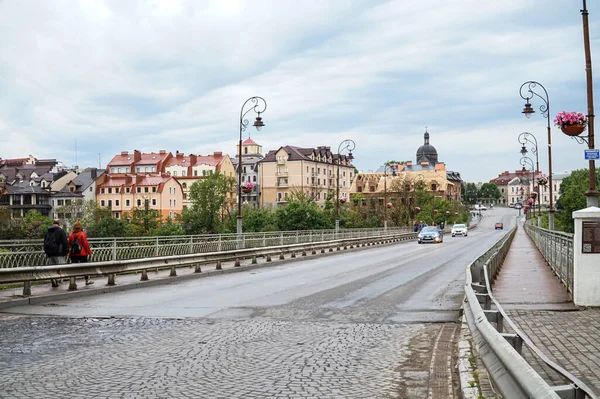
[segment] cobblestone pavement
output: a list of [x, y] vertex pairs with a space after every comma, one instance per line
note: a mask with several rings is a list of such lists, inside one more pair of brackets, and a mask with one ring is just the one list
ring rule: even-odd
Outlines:
[[[588, 309], [579, 311], [549, 311], [515, 310], [509, 311], [508, 315], [545, 355], [588, 385], [596, 394], [600, 394], [600, 309]], [[524, 355], [526, 359], [545, 379], [553, 384], [563, 384], [564, 380], [528, 350], [524, 350]]]
[[455, 346], [449, 340], [452, 330], [442, 333], [444, 324], [354, 324], [330, 322], [304, 322], [259, 320], [222, 320], [143, 318], [75, 318], [6, 316], [0, 318], [0, 370], [0, 398], [273, 398], [446, 398], [453, 390], [446, 383], [444, 396], [429, 391], [428, 376], [434, 364], [445, 364], [449, 359], [432, 357], [433, 345]]

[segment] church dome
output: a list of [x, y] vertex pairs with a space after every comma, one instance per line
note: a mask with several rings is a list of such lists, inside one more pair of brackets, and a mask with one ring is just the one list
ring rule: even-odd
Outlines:
[[424, 135], [424, 144], [418, 148], [416, 155], [416, 159], [417, 163], [425, 162], [429, 162], [432, 164], [438, 163], [438, 155], [437, 151], [434, 146], [429, 143], [429, 133], [426, 131]]

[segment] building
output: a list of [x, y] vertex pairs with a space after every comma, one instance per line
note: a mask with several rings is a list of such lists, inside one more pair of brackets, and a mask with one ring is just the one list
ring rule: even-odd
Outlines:
[[[528, 171], [517, 170], [513, 172], [506, 171], [500, 174], [495, 178], [489, 181], [497, 184], [501, 194], [501, 198], [499, 200], [499, 204], [507, 206], [511, 204], [515, 204], [520, 201], [522, 196], [526, 196], [522, 200], [527, 200], [531, 193], [535, 191], [540, 197], [540, 204], [544, 207], [549, 207], [550, 202], [549, 193], [549, 184], [538, 186], [537, 179], [542, 176], [548, 177], [539, 171], [535, 171], [535, 183], [532, 178], [532, 172]], [[553, 189], [553, 205], [555, 206], [560, 196], [560, 186], [564, 178], [570, 175], [570, 173], [554, 174], [552, 179]], [[521, 194], [521, 187], [523, 190], [523, 194]]]
[[98, 168], [87, 168], [78, 174], [57, 192], [52, 192], [51, 198], [52, 214], [54, 218], [58, 218], [66, 222], [79, 220], [83, 216], [84, 206], [84, 201], [96, 200], [96, 181], [98, 177]]
[[[235, 170], [232, 161], [228, 155], [221, 152], [214, 152], [213, 154], [204, 156], [200, 155], [191, 154], [187, 156], [177, 151], [175, 156], [168, 159], [164, 165], [164, 172], [177, 180], [181, 185], [183, 191], [182, 204], [183, 209], [192, 205], [188, 197], [191, 186], [196, 182], [207, 176], [218, 173], [231, 178], [235, 178]], [[226, 207], [228, 211], [231, 211], [235, 205], [236, 194], [235, 187], [226, 196]]]
[[258, 180], [260, 184], [259, 201], [261, 207], [274, 207], [285, 204], [292, 193], [296, 191], [310, 196], [319, 204], [323, 205], [328, 196], [334, 199], [339, 182], [340, 198], [349, 196], [350, 188], [355, 176], [355, 167], [351, 164], [351, 159], [348, 155], [334, 154], [328, 146], [320, 146], [316, 148], [303, 148], [292, 146], [283, 146], [276, 150], [271, 150], [262, 160], [258, 161]]
[[358, 173], [350, 190], [354, 194], [359, 194], [364, 198], [376, 198], [379, 204], [383, 205], [384, 198], [389, 194], [398, 197], [402, 204], [413, 204], [415, 200], [415, 188], [420, 184], [437, 198], [460, 201], [462, 180], [460, 173], [447, 170], [444, 162], [439, 162], [436, 148], [430, 144], [430, 136], [427, 130], [424, 134], [424, 144], [417, 149], [415, 164], [411, 161], [380, 167], [375, 173]]
[[[259, 166], [258, 162], [263, 159], [262, 146], [256, 143], [249, 137], [242, 144], [242, 182], [236, 181], [237, 184], [248, 182], [252, 183], [253, 187], [250, 193], [242, 193], [242, 202], [245, 204], [250, 204], [257, 208], [260, 204], [259, 197], [260, 190], [259, 171], [258, 173]], [[237, 146], [236, 157], [232, 160], [234, 168], [237, 172], [239, 149], [239, 143]], [[236, 179], [238, 178], [238, 174], [236, 172]]]
[[172, 153], [161, 150], [157, 153], [142, 153], [135, 149], [133, 154], [124, 151], [114, 157], [107, 165], [106, 172], [99, 176], [96, 181], [96, 200], [101, 207], [110, 207], [113, 218], [120, 219], [132, 212], [134, 208], [156, 210], [162, 219], [170, 218], [174, 219], [180, 214], [183, 207], [183, 190], [181, 185], [176, 179], [165, 172], [165, 165], [172, 157]]

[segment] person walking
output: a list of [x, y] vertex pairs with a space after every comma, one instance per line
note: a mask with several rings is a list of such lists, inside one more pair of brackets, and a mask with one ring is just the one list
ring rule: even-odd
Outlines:
[[[52, 224], [45, 233], [44, 240], [44, 251], [47, 257], [47, 265], [58, 265], [66, 263], [66, 257], [69, 251], [69, 245], [66, 234], [60, 226], [60, 220], [54, 219]], [[61, 280], [59, 279], [51, 279], [52, 287], [58, 287]]]
[[[69, 252], [69, 256], [71, 260], [71, 263], [86, 263], [88, 260], [88, 256], [92, 255], [92, 251], [89, 245], [86, 234], [81, 223], [77, 221], [73, 226], [72, 231], [68, 238]], [[84, 277], [86, 286], [94, 283], [87, 274]]]

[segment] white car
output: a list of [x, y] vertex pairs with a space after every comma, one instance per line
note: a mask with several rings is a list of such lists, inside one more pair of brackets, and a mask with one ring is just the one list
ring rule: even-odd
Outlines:
[[458, 235], [464, 236], [467, 237], [468, 235], [468, 229], [466, 225], [464, 224], [454, 224], [451, 230], [451, 236], [454, 237]]

